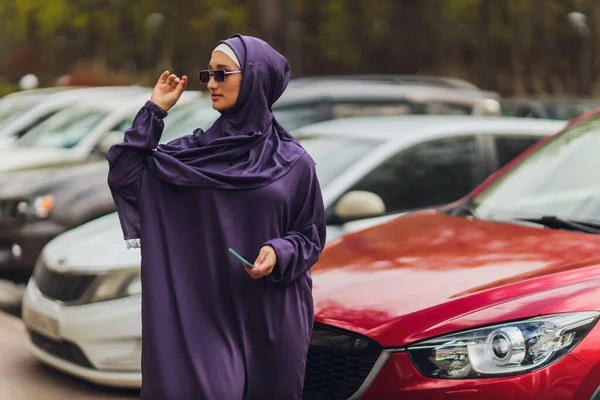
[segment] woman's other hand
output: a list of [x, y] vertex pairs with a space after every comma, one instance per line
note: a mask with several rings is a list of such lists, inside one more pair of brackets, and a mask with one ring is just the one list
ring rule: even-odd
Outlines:
[[174, 74], [169, 75], [169, 71], [165, 71], [161, 75], [156, 85], [153, 90], [150, 100], [155, 104], [161, 107], [163, 110], [168, 111], [176, 104], [187, 85], [187, 76], [183, 75], [181, 79]]
[[265, 246], [261, 248], [259, 255], [254, 263], [255, 267], [251, 268], [245, 267], [246, 271], [251, 277], [255, 279], [259, 279], [270, 275], [272, 272], [275, 266], [277, 258], [274, 249], [270, 246]]

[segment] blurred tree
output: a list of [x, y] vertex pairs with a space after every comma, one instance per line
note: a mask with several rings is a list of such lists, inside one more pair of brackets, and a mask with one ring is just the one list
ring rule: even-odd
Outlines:
[[[43, 84], [52, 84], [59, 77], [74, 71], [90, 70], [87, 76], [124, 75], [132, 82], [151, 84], [158, 73], [165, 69], [192, 77], [207, 64], [212, 49], [217, 41], [234, 33], [260, 35], [290, 59], [293, 75], [368, 73], [413, 73], [447, 75], [467, 79], [485, 88], [497, 90], [506, 95], [592, 93], [600, 88], [595, 83], [600, 76], [600, 1], [595, 0], [278, 0], [100, 0], [0, 0], [0, 80], [14, 84], [26, 73], [35, 73]], [[573, 20], [574, 11], [584, 16], [585, 25]], [[191, 88], [200, 88], [199, 84], [192, 78]]]

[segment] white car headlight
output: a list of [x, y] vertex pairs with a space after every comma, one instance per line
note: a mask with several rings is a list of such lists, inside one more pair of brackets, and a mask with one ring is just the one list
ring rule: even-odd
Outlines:
[[540, 317], [461, 332], [444, 336], [416, 344], [407, 348], [412, 361], [422, 374], [429, 377], [447, 379], [464, 379], [492, 377], [502, 375], [513, 375], [541, 368], [561, 358], [579, 343], [598, 321], [599, 312], [577, 312]]
[[124, 271], [110, 273], [102, 277], [101, 282], [95, 290], [90, 302], [97, 302], [111, 300], [135, 295], [141, 293], [141, 277], [140, 272]]

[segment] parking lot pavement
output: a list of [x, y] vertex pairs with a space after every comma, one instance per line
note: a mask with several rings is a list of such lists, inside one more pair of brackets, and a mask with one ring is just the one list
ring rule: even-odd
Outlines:
[[25, 288], [25, 284], [16, 284], [9, 281], [0, 279], [0, 310], [7, 311], [11, 313], [18, 313], [20, 308], [21, 302]]
[[29, 352], [27, 348], [27, 334], [20, 319], [0, 311], [0, 398], [16, 400], [62, 400], [66, 399], [75, 400], [100, 399], [123, 400], [139, 399], [139, 391], [116, 390], [102, 388], [92, 385], [49, 368], [37, 361]]

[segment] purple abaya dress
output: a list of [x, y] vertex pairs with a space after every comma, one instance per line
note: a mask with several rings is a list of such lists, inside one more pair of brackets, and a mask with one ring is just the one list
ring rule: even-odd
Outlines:
[[[238, 101], [232, 110], [225, 112], [206, 133], [200, 130], [164, 145], [158, 145], [166, 112], [150, 101], [140, 110], [131, 129], [127, 130], [124, 142], [113, 146], [107, 156], [111, 167], [108, 178], [125, 236], [129, 246], [142, 245], [142, 313], [143, 329], [142, 370], [142, 400], [280, 400], [301, 398], [307, 352], [313, 321], [310, 268], [316, 262], [325, 243], [325, 219], [323, 203], [313, 161], [300, 145], [273, 117], [271, 106], [283, 92], [289, 79], [289, 66], [286, 60], [260, 39], [236, 35], [226, 41], [242, 63], [243, 79]], [[278, 261], [271, 276], [255, 280], [246, 273], [241, 263], [228, 253], [228, 248], [234, 249], [253, 263], [263, 245], [273, 246]]]

